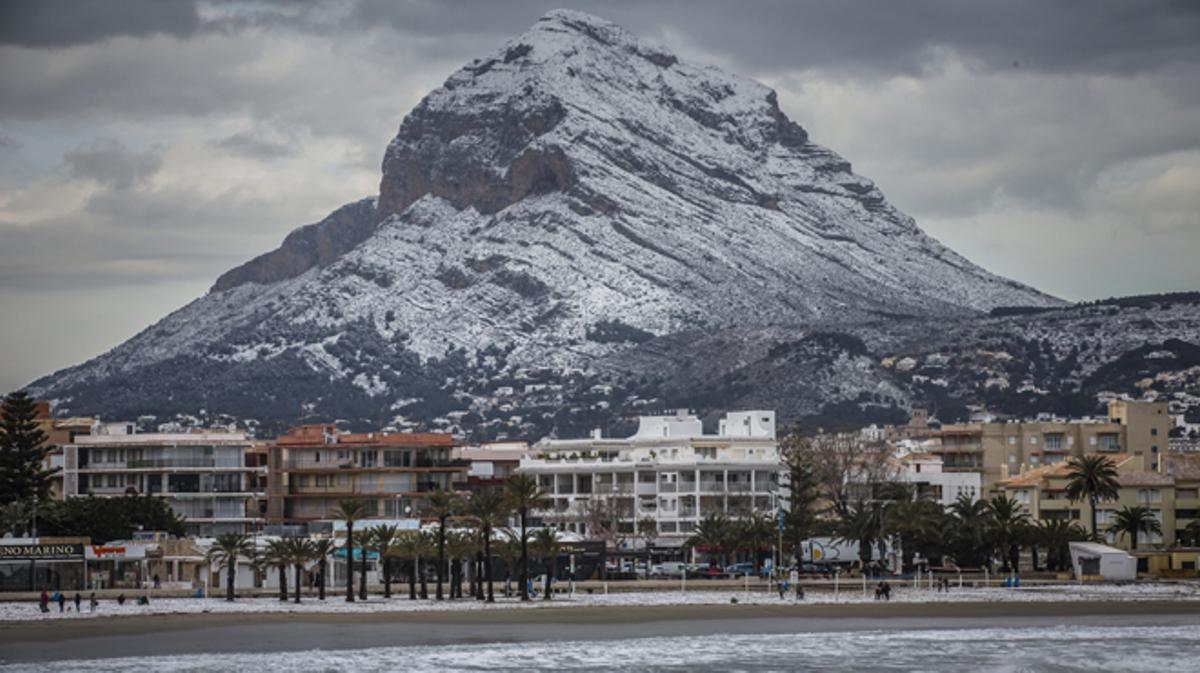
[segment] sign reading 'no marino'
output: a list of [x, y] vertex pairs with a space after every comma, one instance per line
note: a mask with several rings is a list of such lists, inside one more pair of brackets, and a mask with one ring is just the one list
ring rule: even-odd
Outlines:
[[58, 560], [83, 559], [84, 550], [82, 544], [28, 544], [6, 545], [0, 544], [0, 561]]

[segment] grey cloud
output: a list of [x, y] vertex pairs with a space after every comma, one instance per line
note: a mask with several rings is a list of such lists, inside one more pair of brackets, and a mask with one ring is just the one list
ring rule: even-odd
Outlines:
[[162, 165], [162, 149], [158, 147], [142, 152], [131, 151], [121, 143], [114, 139], [96, 140], [88, 146], [80, 147], [65, 154], [63, 158], [69, 173], [72, 177], [92, 180], [100, 184], [123, 190], [144, 182], [158, 172]]
[[293, 156], [296, 148], [291, 143], [269, 139], [261, 134], [242, 131], [212, 142], [212, 146], [227, 150], [236, 155], [259, 160], [271, 160]]
[[10, 44], [28, 47], [61, 47], [98, 42], [116, 36], [142, 37], [154, 34], [167, 34], [185, 38], [193, 34], [200, 28], [200, 18], [194, 3], [181, 0], [122, 0], [116, 3], [99, 0], [0, 0], [0, 44]]

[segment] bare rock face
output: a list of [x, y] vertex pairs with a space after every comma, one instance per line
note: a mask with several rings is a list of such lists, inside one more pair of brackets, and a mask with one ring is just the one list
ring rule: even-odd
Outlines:
[[[979, 268], [928, 236], [839, 155], [819, 145], [781, 111], [774, 92], [752, 80], [686, 62], [606, 21], [579, 12], [553, 11], [493, 54], [465, 65], [407, 115], [385, 153], [378, 198], [359, 201], [289, 235], [281, 246], [221, 276], [209, 293], [102, 357], [40, 381], [37, 389], [76, 411], [117, 398], [105, 392], [120, 383], [120, 411], [201, 406], [254, 415], [253, 405], [387, 421], [399, 415], [425, 423], [452, 409], [465, 413], [492, 404], [486, 384], [534, 367], [586, 373], [625, 349], [685, 331], [738, 330], [907, 316], [919, 319], [972, 316], [997, 306], [1058, 306], [1058, 300]], [[152, 367], [157, 375], [165, 368], [198, 373], [163, 401], [161, 391], [138, 383]]]
[[337, 260], [340, 256], [368, 238], [373, 232], [379, 220], [375, 206], [376, 199], [368, 198], [341, 207], [319, 222], [301, 227], [290, 233], [278, 249], [262, 255], [221, 275], [212, 288], [212, 292], [222, 292], [247, 283], [270, 284], [295, 277], [314, 267], [324, 267]]

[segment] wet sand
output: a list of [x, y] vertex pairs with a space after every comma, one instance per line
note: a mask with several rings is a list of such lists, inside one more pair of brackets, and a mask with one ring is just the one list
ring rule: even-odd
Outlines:
[[1060, 624], [1169, 626], [1195, 624], [1200, 614], [1200, 602], [1182, 601], [1095, 602], [917, 603], [833, 605], [721, 605], [633, 607], [565, 607], [548, 610], [451, 611], [426, 613], [318, 614], [202, 614], [119, 617], [59, 622], [0, 622], [0, 662], [9, 663], [74, 659], [202, 653], [268, 652], [549, 640], [596, 640], [658, 636], [692, 636], [718, 633], [763, 634], [871, 630], [948, 629], [1005, 626], [1052, 626]]

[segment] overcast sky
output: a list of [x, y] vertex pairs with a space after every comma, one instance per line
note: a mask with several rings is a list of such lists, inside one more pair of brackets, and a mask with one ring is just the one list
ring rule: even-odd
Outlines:
[[278, 244], [287, 231], [377, 190], [383, 150], [406, 112], [464, 62], [491, 52], [554, 6], [576, 7], [608, 18], [692, 61], [714, 63], [776, 87], [783, 109], [819, 142], [838, 151], [926, 230], [978, 264], [1069, 300], [1200, 287], [1200, 2], [1017, 1], [805, 2], [482, 1], [462, 2], [362, 0], [332, 3], [0, 0], [0, 391], [18, 387], [39, 376], [99, 354], [205, 292], [221, 272]]

